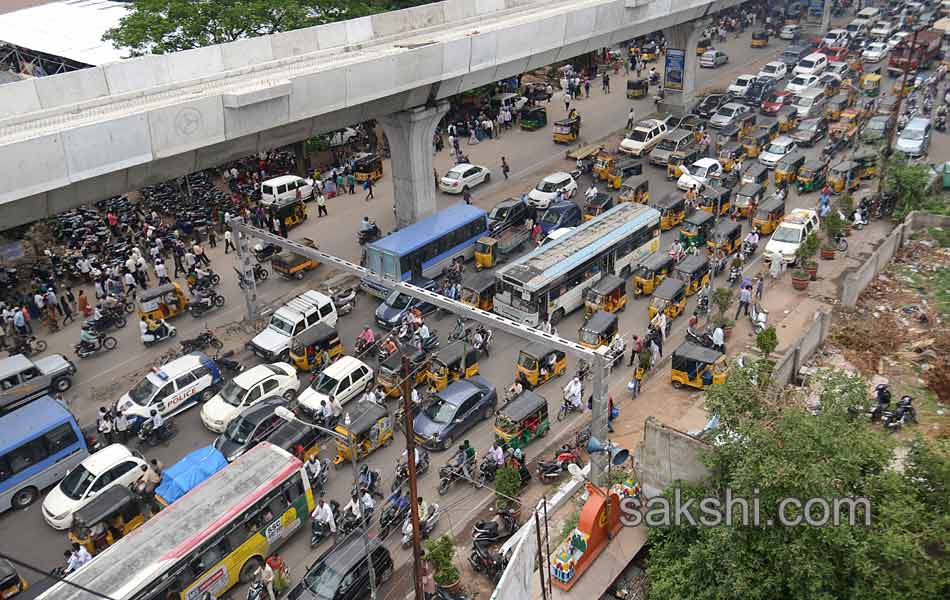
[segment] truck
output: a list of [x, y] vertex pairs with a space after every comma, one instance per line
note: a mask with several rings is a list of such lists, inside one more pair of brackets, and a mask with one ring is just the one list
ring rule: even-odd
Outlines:
[[918, 32], [916, 39], [912, 36], [904, 39], [892, 50], [888, 64], [888, 73], [893, 77], [901, 75], [909, 63], [909, 70], [928, 69], [933, 62], [938, 56], [940, 51], [942, 36], [940, 32], [932, 30]]

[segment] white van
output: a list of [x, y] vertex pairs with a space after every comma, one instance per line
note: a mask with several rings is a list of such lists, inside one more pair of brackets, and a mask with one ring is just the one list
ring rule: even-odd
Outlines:
[[299, 394], [298, 404], [310, 418], [317, 418], [321, 413], [322, 401], [326, 401], [332, 404], [337, 403], [341, 406], [345, 406], [349, 402], [357, 399], [372, 387], [374, 382], [374, 373], [372, 369], [357, 358], [350, 356], [343, 356], [322, 371], [318, 377]]
[[855, 16], [860, 19], [865, 19], [869, 21], [873, 21], [879, 18], [881, 11], [879, 8], [871, 7], [867, 7], [860, 10]]
[[206, 401], [215, 395], [222, 380], [219, 368], [213, 360], [201, 353], [195, 352], [167, 363], [157, 370], [149, 373], [116, 402], [114, 409], [125, 414], [131, 423], [150, 417], [152, 408], [158, 411], [167, 418], [195, 405], [200, 401]]
[[820, 75], [828, 65], [828, 60], [826, 55], [821, 53], [813, 53], [802, 58], [793, 70], [793, 75]]
[[320, 323], [335, 327], [338, 318], [337, 311], [331, 299], [325, 295], [314, 290], [310, 290], [287, 302], [273, 314], [266, 328], [249, 342], [248, 347], [253, 353], [268, 362], [290, 362], [289, 351], [292, 339]]
[[260, 204], [267, 206], [274, 204], [285, 204], [297, 199], [297, 191], [299, 190], [301, 199], [306, 201], [311, 199], [313, 192], [313, 181], [310, 179], [306, 179], [293, 175], [285, 175], [264, 181], [261, 185], [261, 199]]
[[871, 21], [864, 19], [854, 19], [844, 28], [853, 36], [859, 36], [867, 32], [871, 25]]
[[797, 94], [793, 105], [797, 111], [797, 114], [800, 119], [806, 119], [823, 114], [824, 109], [826, 102], [826, 95], [824, 89], [816, 88], [807, 88]]

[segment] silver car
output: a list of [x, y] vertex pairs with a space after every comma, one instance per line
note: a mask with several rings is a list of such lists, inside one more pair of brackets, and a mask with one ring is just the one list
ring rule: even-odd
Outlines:
[[905, 154], [910, 157], [915, 158], [922, 156], [927, 153], [931, 138], [931, 124], [930, 119], [919, 117], [915, 117], [909, 121], [907, 125], [900, 134], [896, 142], [895, 149]]
[[720, 50], [710, 49], [703, 53], [700, 58], [699, 61], [700, 66], [706, 68], [715, 68], [728, 62], [728, 56]]
[[715, 128], [722, 128], [730, 125], [741, 115], [749, 111], [749, 107], [738, 103], [731, 102], [720, 107], [716, 113], [710, 118], [709, 123], [710, 127]]

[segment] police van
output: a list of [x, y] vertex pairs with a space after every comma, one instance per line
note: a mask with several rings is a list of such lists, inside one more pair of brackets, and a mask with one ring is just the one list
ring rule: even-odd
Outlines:
[[170, 417], [214, 396], [217, 392], [222, 380], [220, 370], [215, 362], [202, 353], [196, 352], [176, 359], [149, 373], [116, 402], [115, 409], [124, 414], [132, 424], [149, 417], [153, 409], [158, 411], [164, 417]]

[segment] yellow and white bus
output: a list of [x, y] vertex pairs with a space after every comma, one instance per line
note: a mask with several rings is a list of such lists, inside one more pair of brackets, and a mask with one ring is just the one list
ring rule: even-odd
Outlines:
[[[68, 581], [116, 600], [199, 600], [206, 591], [216, 598], [240, 581], [247, 582], [269, 555], [307, 523], [315, 502], [302, 462], [283, 449], [264, 442], [252, 449], [104, 551], [68, 577]], [[41, 595], [39, 600], [97, 600], [101, 598], [62, 581]]]

